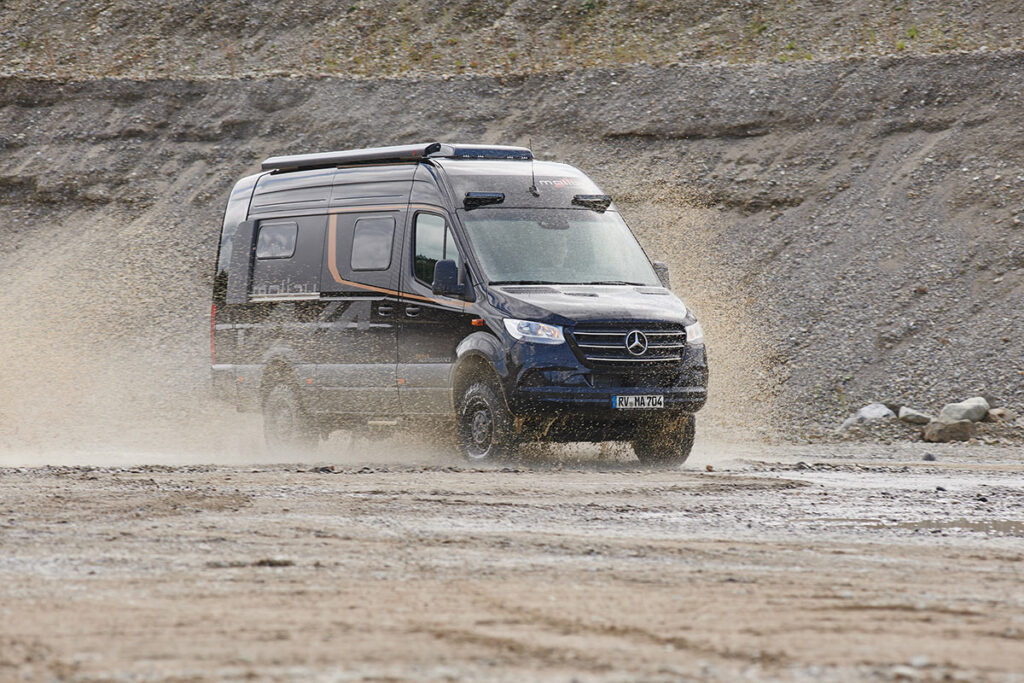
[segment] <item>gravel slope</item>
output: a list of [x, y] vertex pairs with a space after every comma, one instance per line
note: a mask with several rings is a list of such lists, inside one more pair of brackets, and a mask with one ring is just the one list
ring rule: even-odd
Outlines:
[[901, 402], [936, 411], [944, 402], [984, 392], [1019, 409], [1024, 405], [1024, 342], [1020, 304], [1024, 297], [1024, 122], [1019, 118], [1024, 52], [1006, 52], [738, 65], [621, 66], [529, 75], [422, 76], [379, 80], [333, 77], [189, 79], [55, 81], [14, 75], [0, 80], [0, 235], [0, 279], [7, 318], [0, 335], [7, 357], [0, 379], [17, 400], [0, 407], [0, 439], [14, 445], [60, 440], [68, 428], [81, 444], [101, 446], [111, 438], [150, 442], [153, 430], [186, 444], [223, 443], [221, 424], [236, 421], [205, 401], [205, 363], [209, 281], [220, 213], [229, 184], [271, 154], [437, 139], [532, 144], [541, 157], [576, 163], [612, 193], [653, 256], [671, 262], [676, 289], [705, 320], [714, 368], [706, 428], [736, 436], [775, 435], [797, 440], [826, 438], [847, 413], [872, 400]]
[[611, 0], [551, 0], [541, 4], [528, 0], [357, 0], [342, 4], [316, 0], [230, 0], [213, 4], [166, 0], [147, 4], [143, 15], [138, 5], [124, 0], [9, 0], [0, 7], [0, 69], [12, 74], [45, 75], [66, 79], [109, 77], [134, 78], [267, 76], [280, 74], [383, 77], [470, 73], [502, 76], [621, 65], [695, 63], [790, 63], [866, 56], [942, 54], [980, 50], [992, 51], [1024, 48], [1020, 0], [930, 2], [926, 0], [883, 2], [878, 0], [754, 2], [749, 0], [681, 0], [670, 2]]

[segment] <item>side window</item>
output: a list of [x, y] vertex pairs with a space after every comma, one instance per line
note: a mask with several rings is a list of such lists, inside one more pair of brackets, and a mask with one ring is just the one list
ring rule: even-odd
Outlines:
[[414, 273], [416, 278], [428, 286], [433, 283], [434, 269], [438, 260], [451, 259], [461, 265], [461, 260], [451, 231], [446, 225], [444, 218], [435, 214], [421, 213], [416, 216], [414, 235]]
[[364, 218], [357, 220], [354, 227], [353, 240], [351, 254], [351, 267], [352, 271], [386, 270], [390, 267], [391, 261], [395, 228], [395, 219], [389, 216], [385, 217]]
[[291, 258], [295, 251], [298, 225], [294, 222], [274, 222], [261, 224], [256, 249], [256, 258], [261, 259], [280, 259]]

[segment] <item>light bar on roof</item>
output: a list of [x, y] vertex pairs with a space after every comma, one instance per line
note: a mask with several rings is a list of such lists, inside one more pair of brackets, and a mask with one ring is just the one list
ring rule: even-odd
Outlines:
[[522, 147], [490, 145], [452, 144], [442, 143], [438, 151], [430, 155], [435, 158], [463, 158], [486, 159], [530, 160], [534, 158], [531, 149]]

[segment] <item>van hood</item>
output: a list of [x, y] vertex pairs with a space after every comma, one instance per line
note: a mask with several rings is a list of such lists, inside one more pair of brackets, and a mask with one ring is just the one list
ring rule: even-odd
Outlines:
[[623, 285], [502, 285], [489, 287], [488, 302], [502, 313], [514, 318], [533, 320], [566, 326], [585, 321], [657, 321], [683, 324], [687, 314], [686, 306], [670, 291], [662, 287]]

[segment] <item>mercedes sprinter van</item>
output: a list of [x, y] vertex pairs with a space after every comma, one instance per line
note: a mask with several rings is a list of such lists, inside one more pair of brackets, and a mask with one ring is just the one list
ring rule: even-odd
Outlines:
[[695, 414], [706, 402], [708, 371], [702, 328], [693, 313], [669, 290], [667, 267], [651, 262], [611, 201], [582, 171], [568, 165], [535, 160], [529, 148], [430, 143], [271, 158], [233, 187], [224, 216], [214, 283], [211, 322], [212, 380], [216, 394], [241, 410], [262, 411], [267, 445], [276, 451], [312, 446], [335, 430], [394, 424], [432, 432], [451, 424], [461, 453], [470, 460], [498, 460], [526, 441], [627, 441], [643, 463], [679, 463], [688, 457], [695, 437]]

